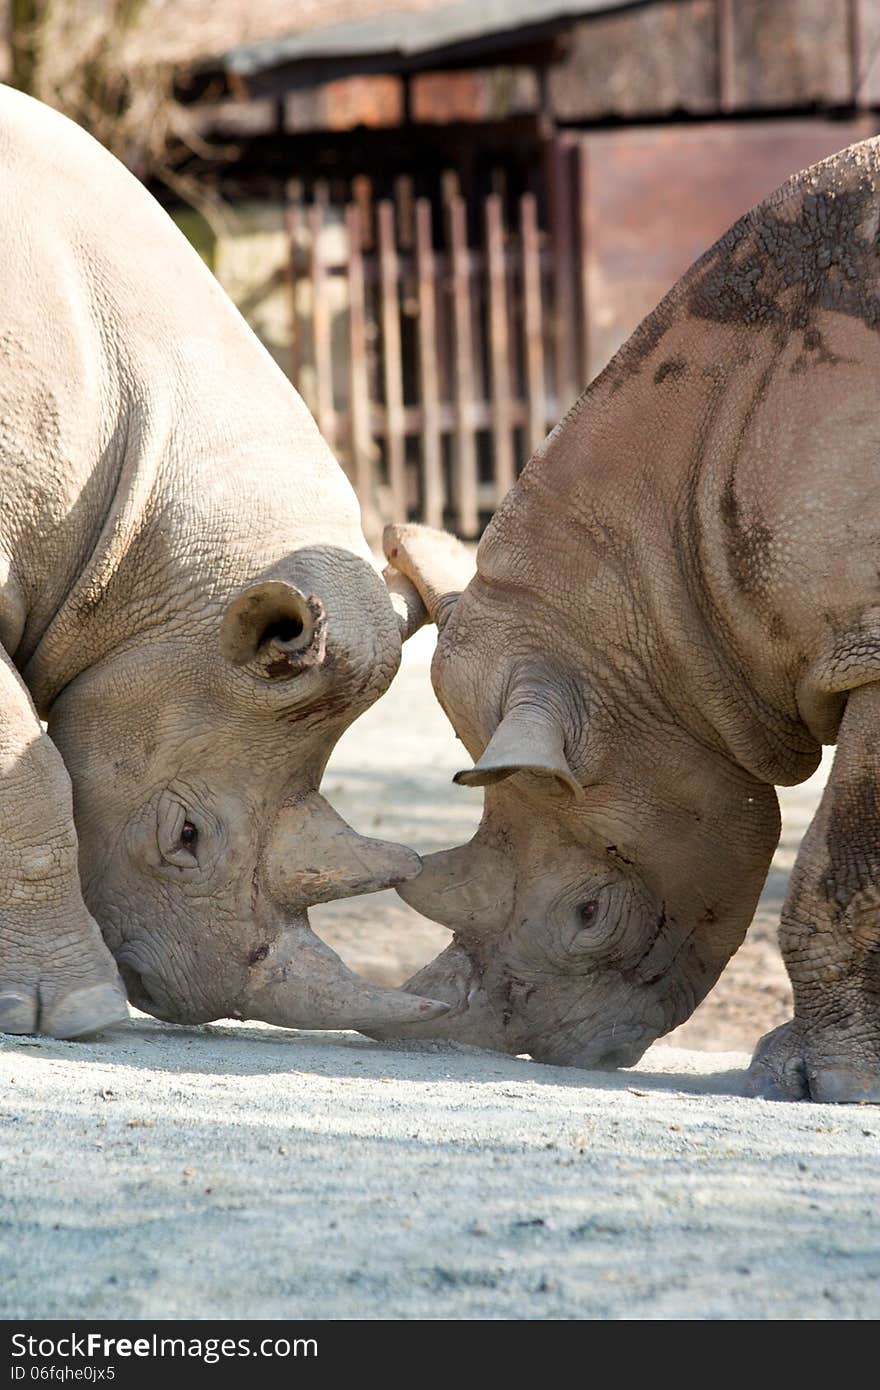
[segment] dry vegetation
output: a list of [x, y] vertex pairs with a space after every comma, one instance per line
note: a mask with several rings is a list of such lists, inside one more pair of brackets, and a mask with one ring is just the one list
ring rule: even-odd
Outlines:
[[193, 154], [211, 155], [198, 138], [189, 110], [175, 96], [184, 71], [170, 56], [158, 56], [154, 44], [155, 4], [148, 0], [11, 0], [10, 47], [10, 82], [66, 114], [87, 129], [142, 180], [160, 184], [210, 217], [213, 196], [186, 171]]

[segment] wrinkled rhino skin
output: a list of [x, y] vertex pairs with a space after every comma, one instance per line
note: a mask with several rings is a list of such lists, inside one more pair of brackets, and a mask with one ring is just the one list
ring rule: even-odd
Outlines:
[[632, 1065], [655, 1038], [685, 1020], [708, 991], [747, 930], [778, 838], [777, 784], [798, 784], [817, 767], [823, 742], [839, 745], [827, 790], [799, 854], [782, 914], [781, 944], [794, 988], [795, 1020], [761, 1041], [750, 1072], [755, 1095], [880, 1101], [880, 410], [880, 142], [872, 139], [800, 174], [733, 227], [681, 280], [544, 443], [500, 508], [482, 540], [473, 579], [447, 539], [416, 528], [395, 528], [386, 541], [391, 563], [417, 587], [441, 630], [432, 674], [438, 697], [476, 764], [456, 779], [487, 787], [483, 822], [470, 845], [428, 859], [422, 874], [399, 890], [409, 903], [455, 930], [454, 944], [409, 984], [450, 1002], [448, 1016], [409, 1035], [435, 1034], [582, 1066]]
[[444, 1007], [360, 982], [308, 929], [309, 902], [385, 887], [418, 870], [413, 852], [356, 836], [316, 794], [327, 758], [342, 730], [386, 688], [399, 664], [401, 623], [361, 535], [356, 499], [302, 402], [166, 215], [132, 176], [74, 124], [17, 92], [0, 88], [0, 223], [3, 251], [0, 315], [0, 883], [0, 1030], [70, 1037], [93, 1031], [127, 1014], [117, 962], [133, 1002], [167, 1020], [194, 1022], [230, 1015], [312, 1027], [391, 1022], [432, 1015]]

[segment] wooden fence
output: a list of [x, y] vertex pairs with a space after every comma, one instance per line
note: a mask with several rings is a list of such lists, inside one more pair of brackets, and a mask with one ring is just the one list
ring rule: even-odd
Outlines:
[[343, 210], [322, 201], [292, 204], [288, 210], [294, 337], [293, 376], [326, 437], [349, 472], [368, 521], [414, 518], [476, 537], [530, 455], [578, 394], [588, 376], [585, 232], [574, 211], [585, 206], [586, 158], [583, 145], [557, 143], [551, 153], [551, 191], [541, 215], [533, 192], [512, 201], [499, 191], [467, 204], [451, 180], [437, 200], [407, 198], [405, 183], [396, 198], [371, 204], [367, 180], [360, 180], [353, 199]]

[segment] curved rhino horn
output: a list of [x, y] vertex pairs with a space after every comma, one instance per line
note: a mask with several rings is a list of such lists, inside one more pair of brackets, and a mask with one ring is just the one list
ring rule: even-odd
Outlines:
[[260, 961], [252, 967], [250, 983], [242, 1011], [244, 1016], [284, 1027], [312, 1029], [364, 1029], [430, 1021], [446, 1013], [450, 1005], [367, 982], [349, 970], [335, 952], [320, 939], [304, 920], [285, 930]]
[[558, 786], [576, 799], [582, 799], [585, 791], [573, 774], [565, 756], [565, 732], [561, 721], [555, 710], [532, 699], [518, 701], [508, 708], [485, 749], [473, 768], [456, 773], [453, 780], [458, 784], [470, 786], [486, 786], [500, 781], [520, 771], [528, 771], [553, 778]]
[[[387, 586], [398, 595], [398, 615], [404, 635], [408, 635], [424, 622], [426, 616], [442, 630], [449, 618], [463, 590], [475, 574], [475, 555], [453, 536], [429, 527], [413, 524], [386, 526], [383, 536], [383, 547], [390, 566], [385, 575]], [[399, 586], [398, 575], [402, 575], [415, 590], [423, 609]]]
[[414, 876], [420, 871], [421, 861], [415, 851], [397, 844], [361, 836], [349, 826], [317, 792], [312, 792], [282, 808], [265, 860], [265, 883], [270, 897], [287, 909], [301, 910], [311, 905], [382, 890]]
[[513, 909], [514, 883], [512, 871], [503, 851], [486, 842], [478, 835], [470, 843], [455, 848], [426, 856], [419, 876], [397, 887], [399, 896], [423, 915], [457, 932], [481, 932], [505, 921]]
[[383, 578], [399, 623], [401, 641], [405, 641], [429, 620], [429, 614], [418, 590], [411, 580], [389, 564], [383, 571]]

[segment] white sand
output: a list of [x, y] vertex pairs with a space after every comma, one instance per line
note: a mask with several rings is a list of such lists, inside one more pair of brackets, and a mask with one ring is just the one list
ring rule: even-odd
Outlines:
[[[232, 1025], [176, 1030], [142, 1018], [128, 1028], [89, 1043], [4, 1039], [0, 1052], [0, 1317], [677, 1318], [863, 1318], [880, 1316], [880, 1112], [875, 1108], [772, 1104], [741, 1096], [746, 1056], [655, 1048], [637, 1070], [609, 1076], [541, 1066], [457, 1046], [383, 1046], [349, 1034], [320, 1035]], [[433, 850], [465, 838], [479, 818], [480, 794], [450, 786], [450, 772], [467, 761], [427, 693], [426, 662], [432, 638], [419, 635], [392, 693], [345, 735], [325, 782], [335, 803], [361, 828]], [[389, 894], [317, 910], [314, 921], [359, 967], [393, 975], [422, 963], [446, 937]], [[787, 796], [788, 828], [768, 888], [770, 906], [778, 901], [796, 841], [821, 782]]]
[[3, 1210], [0, 1315], [12, 1317], [455, 1318], [876, 1317], [880, 1312], [880, 1113], [870, 1108], [773, 1104], [739, 1097], [746, 1057], [655, 1049], [638, 1071], [605, 1076], [542, 1066], [450, 1045], [382, 1046], [350, 1034], [318, 1035], [229, 1026], [182, 1031], [143, 1020], [123, 1035], [83, 1045], [31, 1040], [8, 1044], [0, 1057]]

